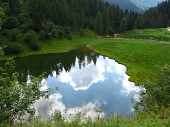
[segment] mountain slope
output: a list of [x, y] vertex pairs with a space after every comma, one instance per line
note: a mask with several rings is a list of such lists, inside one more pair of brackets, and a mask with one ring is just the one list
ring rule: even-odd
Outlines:
[[156, 6], [157, 6], [157, 4], [162, 2], [166, 0], [131, 0], [135, 5], [143, 10], [145, 10], [151, 7]]
[[166, 1], [164, 0], [104, 0], [107, 1], [111, 4], [118, 4], [121, 8], [126, 9], [132, 10], [138, 12], [143, 12], [147, 9], [151, 7], [155, 6], [159, 3], [163, 1]]

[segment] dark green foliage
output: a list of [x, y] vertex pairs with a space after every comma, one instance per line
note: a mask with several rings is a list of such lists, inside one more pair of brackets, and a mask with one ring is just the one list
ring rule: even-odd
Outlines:
[[40, 47], [39, 41], [38, 41], [37, 37], [33, 37], [30, 42], [29, 44], [30, 48], [34, 50], [38, 50]]
[[103, 34], [103, 28], [102, 15], [100, 11], [97, 13], [97, 15], [95, 21], [95, 27], [94, 27], [96, 32], [99, 34]]
[[9, 39], [14, 42], [18, 41], [17, 40], [17, 36], [18, 36], [20, 31], [19, 30], [15, 28], [16, 29], [11, 29], [8, 34]]
[[9, 44], [9, 40], [7, 39], [2, 39], [0, 43], [0, 44], [2, 47], [8, 45]]
[[170, 27], [170, 21], [169, 19], [167, 26]]
[[46, 34], [45, 30], [40, 30], [39, 35], [40, 39], [43, 40], [46, 38]]
[[8, 59], [4, 66], [5, 67], [1, 67], [0, 72], [0, 93], [1, 97], [0, 102], [0, 123], [4, 125], [8, 125], [12, 126], [13, 125], [15, 120], [21, 118], [25, 113], [29, 113], [31, 118], [34, 115], [35, 111], [32, 107], [36, 100], [40, 99], [42, 97], [47, 98], [50, 92], [50, 90], [48, 89], [44, 91], [40, 91], [41, 83], [42, 79], [44, 76], [44, 74], [43, 74], [36, 78], [31, 76], [29, 79], [30, 81], [30, 83], [22, 82], [19, 81], [19, 73], [13, 71], [13, 70], [15, 66], [15, 61], [12, 59]]
[[72, 40], [72, 38], [71, 34], [67, 34], [66, 37], [67, 38], [70, 40]]
[[57, 32], [57, 30], [56, 29], [52, 29], [51, 31], [52, 37], [55, 37]]
[[64, 27], [64, 32], [66, 35], [71, 33], [70, 27]]
[[3, 29], [0, 31], [3, 36], [7, 36], [9, 32], [9, 29]]
[[26, 21], [26, 19], [25, 14], [21, 14], [17, 16], [17, 19], [20, 24], [24, 24]]
[[137, 29], [141, 29], [143, 25], [143, 22], [141, 17], [139, 15], [134, 24], [134, 28]]
[[32, 30], [28, 31], [24, 36], [24, 40], [25, 42], [30, 43], [31, 40], [36, 37], [36, 32]]
[[7, 19], [6, 17], [3, 27], [3, 29], [9, 29], [16, 28], [18, 26], [18, 22], [17, 18], [13, 17], [8, 17]]
[[24, 23], [26, 24], [21, 24], [19, 28], [21, 31], [22, 32], [25, 34], [30, 28], [29, 28], [28, 24]]
[[22, 47], [19, 43], [15, 42], [11, 43], [10, 43], [6, 45], [4, 49], [5, 55], [14, 54], [18, 54], [22, 52], [23, 51]]
[[10, 14], [13, 15], [18, 15], [20, 11], [20, 0], [9, 0], [9, 4]]
[[80, 36], [83, 36], [85, 33], [84, 29], [80, 29], [79, 32]]
[[169, 0], [167, 1], [163, 1], [165, 2], [160, 3], [155, 7], [153, 7], [149, 9], [146, 12], [145, 10], [144, 17], [144, 27], [147, 28], [153, 28], [157, 27], [158, 28], [163, 27], [167, 27], [168, 22], [170, 18], [170, 2]]
[[146, 108], [145, 109], [149, 110], [156, 109], [161, 109], [162, 105], [164, 107], [168, 107], [170, 103], [170, 93], [170, 65], [166, 65], [161, 68], [160, 66], [157, 70], [157, 72], [156, 81], [154, 82], [146, 81], [143, 85], [143, 86], [146, 90], [141, 91], [140, 97], [140, 101], [136, 103], [135, 108], [138, 109], [140, 105], [141, 106]]
[[1, 30], [1, 26], [4, 20], [4, 12], [2, 8], [0, 6], [0, 28]]
[[120, 24], [120, 30], [123, 32], [127, 30], [128, 24], [128, 20], [127, 16], [126, 16], [122, 18], [122, 20]]
[[62, 39], [64, 35], [64, 32], [61, 30], [59, 30], [58, 33], [59, 39]]
[[106, 32], [106, 34], [111, 35], [109, 36], [114, 36], [115, 32], [112, 28], [109, 28]]

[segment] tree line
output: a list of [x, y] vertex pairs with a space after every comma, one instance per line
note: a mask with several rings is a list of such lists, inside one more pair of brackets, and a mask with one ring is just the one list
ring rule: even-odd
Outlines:
[[0, 32], [1, 39], [0, 40], [1, 44], [4, 48], [5, 54], [17, 54], [23, 51], [22, 46], [19, 44], [24, 41], [33, 49], [37, 51], [40, 47], [40, 41], [53, 37], [57, 37], [60, 39], [65, 38], [72, 39], [71, 32], [77, 32], [82, 36], [84, 33], [84, 29], [89, 29], [94, 31], [98, 34], [103, 35], [107, 35], [112, 36], [116, 33], [118, 33], [133, 29], [152, 28], [166, 27], [170, 20], [170, 0], [164, 2], [160, 4], [156, 7], [146, 10], [144, 14], [138, 13], [133, 11], [121, 9], [118, 5], [112, 4], [102, 0], [0, 0], [0, 7], [2, 7], [5, 14], [4, 21], [2, 28]]

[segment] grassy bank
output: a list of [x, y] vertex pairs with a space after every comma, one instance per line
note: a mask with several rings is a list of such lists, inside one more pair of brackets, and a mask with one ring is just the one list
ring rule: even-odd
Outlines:
[[[125, 38], [127, 39], [113, 38], [104, 38], [97, 36], [94, 32], [90, 31], [86, 31], [85, 35], [83, 36], [73, 35], [72, 40], [64, 39], [61, 40], [56, 38], [52, 38], [51, 40], [47, 40], [43, 42], [41, 42], [41, 49], [38, 51], [34, 51], [30, 50], [23, 42], [24, 51], [22, 54], [15, 56], [9, 56], [1, 57], [0, 60], [5, 59], [9, 57], [21, 57], [31, 55], [41, 54], [54, 53], [66, 52], [79, 46], [80, 45], [88, 45], [88, 47], [98, 53], [109, 57], [114, 59], [120, 63], [125, 65], [127, 68], [127, 74], [130, 75], [130, 81], [134, 81], [137, 85], [140, 84], [146, 79], [154, 80], [155, 70], [155, 66], [162, 66], [166, 64], [170, 64], [170, 44], [167, 42], [158, 41], [142, 39], [131, 39]], [[146, 30], [135, 30], [129, 31], [119, 36], [122, 37], [127, 37], [127, 33], [133, 33], [133, 35], [135, 35], [134, 31], [141, 31], [141, 35], [144, 36], [147, 32], [149, 36], [150, 35], [156, 33], [161, 30], [162, 36], [161, 34], [162, 38], [168, 31], [167, 29], [150, 29]], [[170, 39], [170, 37], [168, 34], [168, 38]]]
[[[90, 116], [85, 118], [80, 116], [84, 114], [79, 113], [70, 121], [68, 121], [58, 113], [56, 114], [49, 120], [42, 122], [41, 116], [32, 118], [29, 120], [24, 122], [24, 121], [21, 122], [13, 125], [12, 127], [167, 127], [170, 125], [170, 121], [169, 114], [170, 110], [168, 109], [161, 109], [163, 110], [156, 112], [158, 113], [150, 112], [140, 112], [137, 117], [133, 118], [122, 118], [121, 116], [111, 115], [107, 118], [105, 119], [96, 117], [96, 120], [92, 120], [92, 119]], [[5, 125], [7, 127], [11, 127], [6, 125]]]
[[121, 38], [128, 38], [143, 39], [147, 39], [157, 41], [170, 41], [170, 32], [166, 29], [168, 28], [162, 28], [158, 29], [146, 29], [142, 30], [136, 29], [124, 32], [124, 33], [119, 36]]

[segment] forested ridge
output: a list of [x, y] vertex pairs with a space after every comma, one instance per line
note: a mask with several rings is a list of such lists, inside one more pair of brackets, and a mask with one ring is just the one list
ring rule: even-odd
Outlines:
[[57, 37], [60, 39], [65, 38], [72, 39], [72, 33], [79, 33], [81, 37], [84, 33], [84, 29], [89, 29], [94, 31], [100, 35], [105, 35], [114, 36], [115, 33], [118, 33], [133, 29], [154, 28], [167, 27], [168, 23], [170, 26], [170, 0], [161, 3], [156, 7], [151, 8], [146, 10], [144, 14], [139, 13], [128, 10], [122, 10], [119, 6], [114, 4], [110, 4], [101, 0], [0, 0], [0, 6], [3, 10], [5, 14], [4, 20], [0, 34], [1, 38], [0, 39], [1, 46], [4, 48], [5, 54], [17, 54], [23, 51], [22, 47], [20, 43], [25, 42], [31, 49], [35, 50], [39, 50], [40, 46], [39, 42], [52, 37]]

